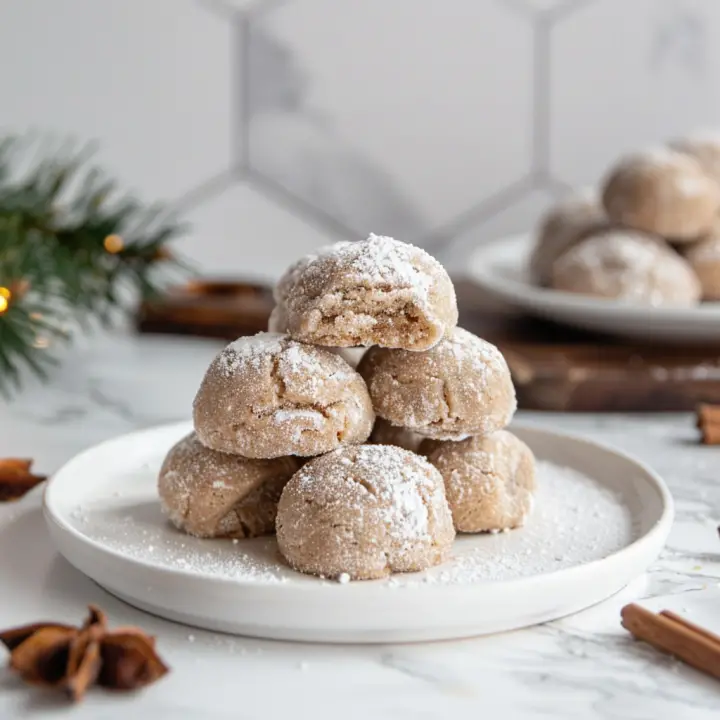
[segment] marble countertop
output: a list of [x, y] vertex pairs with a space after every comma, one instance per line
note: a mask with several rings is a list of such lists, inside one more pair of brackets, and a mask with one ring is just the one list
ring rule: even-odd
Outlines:
[[[640, 598], [654, 609], [671, 608], [703, 623], [720, 625], [720, 541], [716, 530], [720, 520], [720, 449], [698, 446], [691, 416], [595, 416], [522, 413], [522, 422], [565, 430], [615, 445], [647, 461], [666, 479], [676, 500], [677, 519], [665, 551], [648, 573], [609, 601], [571, 617], [535, 628], [485, 638], [432, 644], [363, 647], [308, 645], [246, 639], [205, 632], [153, 618], [114, 599], [62, 560], [51, 544], [41, 516], [41, 493], [38, 489], [19, 502], [0, 507], [0, 625], [8, 626], [45, 618], [79, 622], [89, 601], [107, 609], [114, 624], [136, 624], [157, 635], [160, 650], [174, 670], [164, 681], [132, 697], [91, 692], [83, 706], [68, 708], [49, 693], [29, 692], [4, 670], [0, 671], [0, 719], [27, 713], [40, 717], [71, 714], [73, 718], [263, 718], [389, 718], [480, 717], [484, 711], [508, 720], [530, 718], [698, 719], [716, 717], [720, 704], [720, 685], [630, 639], [619, 625], [619, 609], [626, 602]], [[97, 337], [71, 350], [47, 386], [29, 379], [22, 393], [11, 402], [0, 401], [0, 456], [33, 456], [38, 470], [51, 473], [76, 452], [99, 441], [134, 429], [187, 418], [194, 391], [219, 344], [203, 341], [118, 335]]]

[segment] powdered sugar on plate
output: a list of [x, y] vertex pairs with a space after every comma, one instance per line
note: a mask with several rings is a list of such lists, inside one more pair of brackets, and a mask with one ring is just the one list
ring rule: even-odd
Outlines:
[[[158, 502], [149, 498], [142, 502], [127, 502], [110, 505], [99, 501], [79, 507], [71, 515], [78, 530], [95, 542], [112, 551], [159, 568], [186, 572], [195, 575], [247, 582], [274, 584], [288, 582], [289, 578], [281, 563], [274, 537], [267, 537], [240, 541], [199, 539], [184, 534], [174, 529], [162, 514]], [[148, 496], [145, 492], [135, 498]]]
[[604, 558], [631, 543], [639, 533], [633, 526], [632, 514], [620, 496], [575, 470], [540, 461], [537, 470], [537, 488], [532, 510], [523, 528], [494, 535], [459, 535], [454, 548], [454, 558], [448, 563], [416, 578], [408, 576], [390, 582], [404, 585], [421, 584], [468, 584], [490, 581], [504, 581], [562, 570]]
[[[427, 585], [460, 585], [504, 581], [562, 570], [604, 558], [626, 546], [638, 536], [638, 529], [634, 528], [630, 509], [622, 496], [611, 491], [599, 482], [576, 471], [541, 461], [538, 466], [538, 487], [534, 509], [523, 528], [506, 533], [458, 536], [451, 560], [424, 573], [396, 575], [387, 580], [375, 581], [392, 589], [417, 587]], [[301, 575], [292, 571], [282, 563], [274, 537], [233, 542], [225, 540], [201, 540], [184, 535], [173, 528], [162, 514], [156, 497], [155, 480], [161, 457], [140, 470], [122, 472], [122, 477], [105, 479], [88, 493], [87, 500], [68, 509], [66, 520], [82, 535], [109, 550], [156, 567], [199, 576], [253, 584], [320, 583], [336, 586], [345, 584]], [[113, 490], [122, 483], [123, 493], [118, 498]], [[350, 582], [349, 587], [366, 584]]]

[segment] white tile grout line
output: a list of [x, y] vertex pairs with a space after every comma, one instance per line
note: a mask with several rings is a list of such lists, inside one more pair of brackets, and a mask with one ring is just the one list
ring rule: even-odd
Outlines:
[[[261, 0], [244, 8], [237, 8], [220, 0], [198, 0], [200, 6], [232, 24], [231, 70], [231, 169], [208, 180], [181, 196], [174, 205], [180, 211], [186, 211], [212, 199], [237, 182], [245, 182], [290, 212], [325, 230], [340, 234], [344, 238], [357, 239], [358, 234], [321, 208], [297, 196], [282, 184], [253, 167], [251, 162], [250, 109], [251, 58], [250, 37], [254, 19], [287, 4], [291, 0]], [[496, 0], [502, 5], [527, 17], [533, 26], [532, 115], [531, 172], [485, 198], [426, 235], [421, 241], [428, 248], [450, 248], [458, 234], [468, 229], [485, 223], [536, 188], [544, 188], [556, 193], [568, 188], [567, 184], [551, 174], [551, 112], [550, 97], [552, 76], [551, 59], [551, 32], [553, 27], [562, 20], [598, 0], [569, 0], [547, 10], [536, 10], [521, 0]]]

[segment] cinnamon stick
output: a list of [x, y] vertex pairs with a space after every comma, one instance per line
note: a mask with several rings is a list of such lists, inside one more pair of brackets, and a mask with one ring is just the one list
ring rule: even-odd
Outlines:
[[672, 655], [698, 670], [720, 680], [720, 638], [712, 633], [691, 623], [668, 611], [655, 614], [636, 604], [629, 604], [621, 610], [622, 625], [637, 638], [646, 642], [662, 652]]
[[659, 614], [664, 617], [668, 618], [674, 622], [685, 627], [692, 632], [720, 645], [720, 636], [687, 620], [681, 616], [671, 611], [663, 610]]
[[701, 432], [701, 437], [703, 444], [713, 445], [720, 444], [720, 405], [702, 404], [697, 408], [696, 426]]
[[704, 403], [698, 406], [697, 410], [698, 426], [702, 424], [720, 424], [720, 405]]
[[700, 427], [701, 433], [701, 440], [704, 445], [716, 445], [720, 444], [720, 424], [713, 424], [711, 425], [704, 425]]

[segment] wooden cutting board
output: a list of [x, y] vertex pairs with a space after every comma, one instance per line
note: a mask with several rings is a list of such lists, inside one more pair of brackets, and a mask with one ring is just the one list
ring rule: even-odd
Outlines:
[[[508, 361], [518, 393], [519, 407], [526, 409], [577, 412], [652, 412], [693, 410], [699, 402], [720, 403], [720, 346], [690, 348], [628, 343], [622, 340], [573, 330], [559, 325], [513, 314], [487, 297], [470, 281], [456, 280], [461, 326], [499, 346]], [[271, 290], [264, 286], [233, 279], [214, 279], [210, 278], [172, 289], [165, 297], [140, 308], [136, 324], [140, 332], [167, 333], [232, 339], [265, 329], [273, 303]]]

